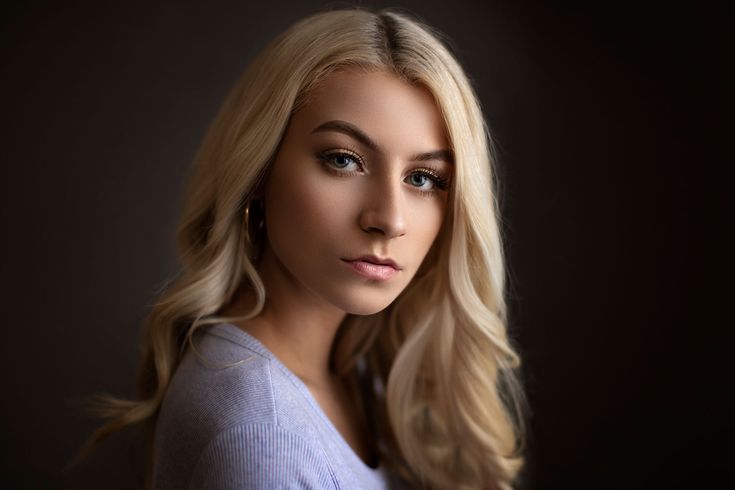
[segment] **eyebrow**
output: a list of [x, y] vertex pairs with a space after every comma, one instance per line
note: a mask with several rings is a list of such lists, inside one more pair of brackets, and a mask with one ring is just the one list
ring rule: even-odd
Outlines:
[[[379, 151], [379, 145], [363, 131], [354, 125], [348, 122], [340, 120], [330, 120], [320, 125], [313, 130], [312, 133], [335, 131], [345, 134], [355, 139], [373, 151]], [[412, 161], [423, 161], [440, 160], [450, 164], [454, 163], [453, 153], [447, 149], [437, 150], [413, 155], [410, 159]]]
[[443, 148], [442, 150], [438, 150], [424, 153], [420, 153], [413, 156], [410, 160], [419, 162], [420, 161], [425, 161], [440, 160], [450, 164], [454, 163], [453, 153], [449, 150]]

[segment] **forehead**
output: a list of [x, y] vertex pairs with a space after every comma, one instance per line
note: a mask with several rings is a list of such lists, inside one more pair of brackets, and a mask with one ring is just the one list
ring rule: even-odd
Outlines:
[[424, 87], [404, 81], [394, 74], [384, 71], [339, 70], [328, 75], [315, 87], [305, 103], [293, 117], [292, 123], [309, 132], [324, 122], [332, 120], [346, 121], [358, 127], [384, 148], [399, 152], [411, 152], [440, 149], [448, 147], [443, 121], [439, 109], [430, 92]]

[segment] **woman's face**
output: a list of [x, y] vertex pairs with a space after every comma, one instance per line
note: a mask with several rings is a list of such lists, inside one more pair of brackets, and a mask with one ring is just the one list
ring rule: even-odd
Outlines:
[[[432, 245], [441, 227], [447, 204], [447, 191], [452, 174], [451, 157], [440, 113], [430, 93], [425, 89], [408, 83], [387, 72], [338, 71], [331, 74], [313, 91], [306, 104], [292, 116], [268, 177], [264, 192], [268, 252], [263, 259], [277, 262], [276, 267], [301, 294], [314, 295], [348, 313], [373, 314], [387, 307], [409, 283]], [[394, 266], [375, 263], [391, 260]]]

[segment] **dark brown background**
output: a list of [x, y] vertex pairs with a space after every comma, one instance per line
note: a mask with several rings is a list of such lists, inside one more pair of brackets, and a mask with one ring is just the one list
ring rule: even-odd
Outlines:
[[[719, 310], [729, 301], [718, 281], [725, 278], [723, 232], [732, 227], [732, 218], [715, 216], [727, 203], [721, 192], [729, 182], [714, 172], [732, 163], [731, 153], [717, 147], [732, 138], [721, 122], [733, 112], [722, 97], [733, 85], [724, 68], [733, 63], [726, 36], [733, 17], [723, 7], [699, 2], [673, 8], [673, 2], [626, 1], [576, 2], [404, 2], [389, 3], [406, 7], [449, 36], [477, 89], [500, 148], [500, 175], [510, 281], [511, 330], [525, 359], [524, 373], [532, 409], [529, 462], [523, 488], [702, 488], [732, 479], [733, 396], [730, 342], [722, 337], [734, 322]], [[186, 168], [224, 96], [251, 58], [266, 42], [296, 20], [326, 5], [321, 1], [262, 2], [3, 2], [0, 38], [2, 137], [2, 223], [3, 339], [0, 345], [2, 412], [0, 431], [0, 485], [4, 488], [136, 488], [140, 482], [139, 449], [131, 432], [115, 437], [81, 467], [62, 475], [62, 466], [95, 425], [72, 401], [100, 390], [132, 397], [140, 324], [162, 283], [177, 270], [172, 240]]]

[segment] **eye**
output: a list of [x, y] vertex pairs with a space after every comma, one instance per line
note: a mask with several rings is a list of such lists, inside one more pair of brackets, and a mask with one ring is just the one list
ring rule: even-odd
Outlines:
[[425, 192], [433, 192], [437, 189], [446, 190], [448, 186], [448, 179], [442, 177], [428, 169], [417, 169], [404, 180], [419, 190]]
[[331, 151], [320, 154], [319, 158], [332, 167], [339, 170], [352, 171], [359, 169], [362, 165], [362, 160], [360, 156], [350, 151], [342, 150]]
[[433, 188], [434, 183], [427, 174], [421, 173], [413, 173], [408, 178], [411, 184], [417, 187], [424, 188], [426, 184], [430, 184], [429, 188]]

